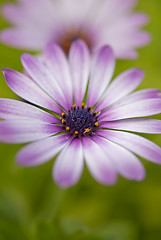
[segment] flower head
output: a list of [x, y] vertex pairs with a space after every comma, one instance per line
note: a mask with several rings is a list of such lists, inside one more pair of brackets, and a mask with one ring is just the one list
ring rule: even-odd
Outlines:
[[140, 28], [148, 23], [148, 16], [140, 12], [133, 12], [137, 0], [75, 0], [61, 0], [57, 1], [51, 0], [19, 0], [18, 4], [6, 4], [2, 9], [3, 16], [14, 26], [1, 32], [1, 40], [7, 44], [19, 48], [30, 50], [38, 51], [43, 49], [45, 45], [51, 42], [55, 42], [61, 46], [67, 54], [68, 53], [72, 42], [78, 38], [84, 40], [91, 51], [97, 49], [103, 45], [109, 45], [114, 49], [115, 57], [123, 59], [132, 59], [137, 57], [136, 48], [141, 47], [149, 43], [151, 36]]
[[31, 142], [30, 144], [21, 149], [17, 156], [17, 162], [22, 165], [29, 166], [38, 165], [46, 162], [58, 154], [53, 169], [53, 178], [61, 187], [67, 187], [75, 184], [80, 177], [83, 169], [84, 159], [90, 172], [96, 180], [103, 184], [114, 184], [117, 178], [118, 173], [127, 178], [133, 180], [142, 180], [145, 175], [144, 167], [136, 155], [143, 157], [150, 161], [157, 163], [161, 163], [161, 148], [153, 142], [131, 132], [148, 133], [161, 134], [161, 121], [144, 117], [161, 113], [161, 94], [159, 90], [155, 89], [150, 89], [140, 90], [132, 93], [139, 85], [143, 78], [144, 74], [142, 70], [134, 68], [126, 71], [119, 75], [110, 83], [114, 71], [115, 65], [114, 53], [110, 47], [106, 46], [100, 48], [92, 58], [90, 58], [89, 50], [86, 44], [81, 40], [76, 40], [72, 45], [70, 49], [68, 59], [59, 46], [55, 44], [48, 45], [45, 49], [44, 56], [44, 62], [29, 54], [23, 54], [21, 60], [27, 75], [22, 74], [13, 70], [5, 69], [3, 71], [8, 86], [18, 95], [34, 105], [16, 100], [0, 98], [0, 118], [5, 120], [0, 122], [0, 141], [8, 143], [22, 143]]

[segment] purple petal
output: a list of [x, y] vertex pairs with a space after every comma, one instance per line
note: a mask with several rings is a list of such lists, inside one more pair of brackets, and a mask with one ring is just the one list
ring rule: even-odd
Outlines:
[[[26, 29], [26, 27], [22, 28], [18, 28], [14, 27], [16, 28], [10, 28], [3, 30], [0, 34], [0, 40], [6, 44], [12, 46], [22, 49], [30, 50], [34, 51], [42, 49], [44, 45], [45, 44], [43, 39], [39, 38], [37, 31], [33, 31], [32, 29]], [[32, 34], [32, 38], [31, 36]]]
[[97, 106], [98, 111], [108, 106], [121, 99], [127, 95], [138, 87], [142, 81], [144, 76], [144, 72], [141, 70], [136, 68], [125, 71], [116, 78], [114, 79], [108, 88], [104, 96], [100, 102], [99, 101], [98, 108]]
[[145, 171], [143, 166], [139, 160], [136, 156], [126, 149], [106, 139], [104, 139], [98, 136], [97, 136], [93, 138], [99, 145], [101, 148], [106, 154], [106, 156], [110, 156], [110, 158], [118, 172], [126, 178], [139, 181], [143, 180], [145, 176]]
[[73, 100], [72, 83], [69, 65], [65, 55], [61, 48], [56, 44], [52, 43], [47, 45], [44, 52], [45, 58], [45, 62], [53, 75], [58, 83], [63, 92], [63, 93], [70, 105], [71, 107], [73, 104]]
[[161, 99], [161, 91], [157, 89], [142, 89], [144, 90], [140, 90], [133, 93], [129, 95], [125, 98], [124, 99], [121, 103], [120, 101], [120, 105], [128, 104], [133, 103], [137, 101], [149, 99], [156, 98]]
[[131, 131], [143, 133], [157, 134], [161, 134], [161, 120], [151, 119], [147, 119], [141, 118], [143, 119], [126, 119], [122, 120], [112, 121], [101, 123], [101, 127], [109, 128], [113, 129], [117, 129], [122, 130]]
[[9, 120], [10, 119], [27, 119], [38, 120], [42, 122], [53, 123], [59, 123], [60, 121], [59, 119], [52, 115], [36, 107], [26, 103], [17, 100], [11, 99], [0, 98], [0, 118], [3, 119]]
[[62, 128], [56, 125], [44, 123], [34, 120], [25, 119], [23, 120], [9, 120], [1, 121], [0, 124], [0, 140], [1, 142], [12, 143], [22, 143], [34, 141], [44, 138], [59, 132], [62, 131]]
[[161, 99], [150, 99], [146, 100], [143, 100], [128, 104], [124, 103], [126, 104], [119, 106], [119, 104], [111, 107], [104, 112], [103, 112], [101, 116], [101, 120], [107, 121], [123, 119], [130, 118], [141, 117], [154, 115], [159, 114], [161, 113]]
[[4, 69], [3, 72], [5, 78], [8, 85], [11, 89], [13, 91], [18, 95], [24, 99], [30, 102], [38, 105], [56, 112], [61, 112], [60, 109], [53, 99], [47, 94], [30, 78], [25, 75], [13, 70], [8, 69]]
[[102, 130], [98, 132], [101, 136], [103, 136], [108, 139], [122, 146], [140, 156], [148, 160], [156, 163], [161, 164], [161, 148], [157, 145], [149, 140], [140, 136], [130, 133], [118, 131]]
[[74, 185], [79, 179], [81, 175], [83, 168], [84, 163], [83, 160], [83, 154], [82, 145], [79, 139], [75, 138], [77, 139], [74, 139], [65, 147], [56, 160], [54, 165], [53, 172], [53, 177], [57, 184], [64, 188]]
[[2, 6], [2, 13], [5, 19], [9, 21], [10, 23], [15, 24], [19, 24], [21, 22], [25, 23], [24, 22], [24, 18], [22, 18], [23, 14], [22, 16], [23, 13], [19, 7], [12, 4], [6, 4]]
[[97, 52], [97, 53], [94, 58], [91, 75], [90, 77], [88, 90], [87, 103], [88, 106], [92, 106], [95, 104], [105, 91], [112, 77], [114, 70], [115, 65], [115, 61], [113, 52], [111, 48], [107, 46], [103, 47]]
[[105, 154], [104, 152], [97, 142], [96, 143], [93, 141], [87, 138], [82, 138], [84, 154], [86, 163], [89, 170], [93, 177], [99, 182], [106, 185], [111, 185], [115, 183], [117, 178], [117, 174], [114, 166], [110, 158], [109, 154]]
[[72, 45], [69, 52], [69, 58], [71, 70], [72, 79], [73, 83], [74, 95], [76, 105], [80, 106], [83, 100], [83, 99], [86, 89], [89, 76], [89, 67], [90, 62], [89, 55], [89, 51], [87, 45], [81, 40], [76, 40]]
[[36, 83], [47, 93], [55, 100], [67, 110], [69, 109], [71, 105], [68, 103], [66, 98], [65, 98], [63, 93], [57, 82], [57, 81], [54, 76], [40, 60], [29, 54], [25, 53], [23, 55], [22, 53], [21, 60], [23, 65], [27, 73], [34, 81]]
[[58, 136], [48, 137], [48, 138], [29, 144], [21, 149], [17, 155], [16, 160], [17, 158], [17, 163], [21, 165], [30, 166], [39, 165], [48, 161], [61, 151], [70, 138], [70, 136], [64, 135], [60, 135]]

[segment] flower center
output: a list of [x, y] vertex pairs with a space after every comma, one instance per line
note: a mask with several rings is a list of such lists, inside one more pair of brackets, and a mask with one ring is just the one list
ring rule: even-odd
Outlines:
[[85, 108], [85, 104], [83, 103], [82, 102], [81, 107], [74, 105], [73, 106], [68, 112], [69, 113], [64, 113], [64, 112], [61, 114], [62, 116], [61, 122], [66, 131], [73, 135], [82, 136], [86, 134], [90, 134], [96, 130], [98, 128], [99, 124], [97, 121], [98, 117], [98, 115], [97, 111], [91, 111], [91, 107], [90, 106]]
[[81, 29], [70, 29], [64, 33], [59, 37], [58, 42], [58, 43], [67, 55], [68, 55], [70, 47], [73, 41], [78, 40], [76, 39], [80, 39], [84, 40], [84, 41], [87, 45], [90, 50], [91, 50], [92, 46], [92, 42], [90, 37], [88, 33], [85, 31]]

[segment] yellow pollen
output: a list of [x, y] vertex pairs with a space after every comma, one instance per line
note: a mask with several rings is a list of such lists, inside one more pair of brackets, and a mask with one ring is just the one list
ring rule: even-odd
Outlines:
[[76, 108], [76, 105], [74, 103], [73, 108]]
[[93, 107], [89, 106], [88, 109], [91, 109]]
[[61, 116], [63, 116], [64, 118], [65, 114], [64, 111], [63, 113], [62, 111]]
[[97, 114], [97, 111], [94, 111], [94, 114]]
[[95, 122], [95, 126], [99, 126], [98, 122]]
[[65, 120], [64, 119], [60, 120], [63, 122], [61, 123], [65, 123]]
[[81, 106], [84, 107], [86, 105], [83, 103], [81, 103]]
[[75, 134], [78, 134], [78, 131], [75, 131]]
[[66, 130], [69, 131], [71, 129], [68, 127], [66, 127]]
[[84, 130], [88, 133], [91, 129], [87, 128]]

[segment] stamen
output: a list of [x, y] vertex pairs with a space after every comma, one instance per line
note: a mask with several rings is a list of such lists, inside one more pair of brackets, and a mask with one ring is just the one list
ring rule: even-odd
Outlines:
[[63, 113], [65, 112], [61, 113], [62, 117], [65, 117], [65, 113]]
[[90, 132], [91, 129], [87, 128], [86, 127], [85, 132], [89, 133], [87, 132]]
[[85, 104], [83, 103], [81, 103], [82, 109], [84, 108]]
[[97, 111], [94, 111], [94, 115], [97, 115]]
[[84, 135], [84, 137], [87, 133], [92, 134], [92, 132], [96, 131], [98, 126], [99, 126], [98, 117], [97, 111], [93, 111], [91, 110], [91, 106], [87, 107], [85, 107], [85, 103], [81, 103], [81, 105], [80, 107], [75, 104], [69, 109], [67, 113], [64, 112], [61, 114], [63, 118], [61, 119], [62, 127], [66, 129], [70, 134], [76, 136], [76, 135], [79, 136], [79, 137]]
[[65, 120], [63, 119], [61, 120], [64, 125], [65, 121]]

